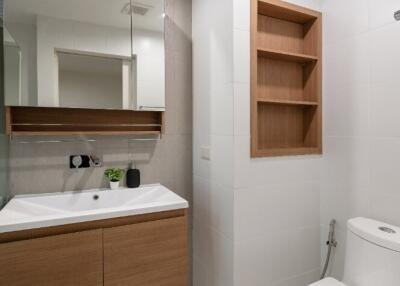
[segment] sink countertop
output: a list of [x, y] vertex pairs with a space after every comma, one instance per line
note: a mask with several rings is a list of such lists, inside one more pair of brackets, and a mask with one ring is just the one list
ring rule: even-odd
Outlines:
[[77, 192], [69, 192], [34, 195], [23, 195], [12, 198], [0, 212], [0, 233], [47, 227], [98, 220], [120, 217], [167, 211], [189, 208], [188, 202], [167, 188], [159, 184], [153, 185], [145, 185], [135, 189], [121, 188], [117, 190], [98, 189], [88, 190]]

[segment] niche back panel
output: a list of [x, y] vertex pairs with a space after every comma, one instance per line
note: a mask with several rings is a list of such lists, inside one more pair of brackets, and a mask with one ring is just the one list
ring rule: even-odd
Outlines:
[[252, 0], [251, 35], [251, 157], [317, 154], [322, 154], [322, 14], [318, 12], [278, 0]]

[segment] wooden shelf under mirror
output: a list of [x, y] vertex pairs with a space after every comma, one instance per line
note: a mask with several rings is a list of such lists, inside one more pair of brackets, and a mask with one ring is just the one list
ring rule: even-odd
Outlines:
[[252, 0], [251, 47], [251, 151], [252, 157], [258, 157], [292, 155], [317, 154], [322, 152], [321, 134], [322, 102], [321, 98], [322, 88], [322, 18], [321, 13], [278, 0]]
[[8, 135], [19, 136], [55, 136], [78, 135], [141, 135], [146, 136], [155, 135], [159, 135], [163, 132], [164, 124], [164, 113], [156, 111], [109, 110], [103, 109], [60, 108], [42, 107], [6, 107], [6, 131]]

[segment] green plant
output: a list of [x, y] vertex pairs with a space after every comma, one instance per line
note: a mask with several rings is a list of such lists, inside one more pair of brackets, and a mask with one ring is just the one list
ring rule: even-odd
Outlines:
[[114, 168], [110, 168], [110, 169], [105, 170], [105, 176], [112, 182], [117, 182], [121, 180], [124, 176], [125, 172], [123, 169]]

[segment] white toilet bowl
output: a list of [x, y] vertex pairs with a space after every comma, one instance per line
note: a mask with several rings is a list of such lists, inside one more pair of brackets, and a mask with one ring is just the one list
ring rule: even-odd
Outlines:
[[346, 286], [346, 285], [340, 282], [333, 278], [326, 278], [322, 280], [312, 284], [309, 286]]
[[400, 286], [400, 228], [377, 221], [365, 218], [356, 218], [348, 221], [347, 228], [347, 238], [344, 277], [343, 283], [331, 278], [326, 278], [309, 286]]

